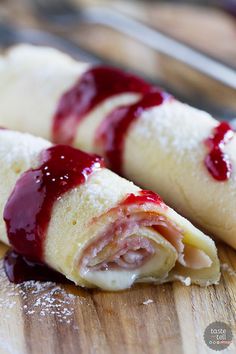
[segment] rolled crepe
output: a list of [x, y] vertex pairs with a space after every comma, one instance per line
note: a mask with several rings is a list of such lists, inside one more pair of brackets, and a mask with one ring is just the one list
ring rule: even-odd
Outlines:
[[26, 134], [9, 130], [0, 130], [0, 207], [3, 218], [0, 222], [0, 239], [5, 243], [13, 246], [16, 251], [31, 261], [43, 262], [64, 275], [78, 285], [88, 287], [99, 287], [106, 290], [119, 290], [127, 288], [136, 282], [154, 282], [161, 283], [179, 278], [188, 284], [192, 282], [201, 285], [216, 283], [219, 279], [219, 263], [214, 242], [164, 203], [156, 193], [143, 190], [105, 168], [98, 157], [87, 154], [68, 146], [60, 145], [52, 145], [48, 141]]
[[[62, 143], [69, 143], [88, 152], [95, 152], [105, 156], [108, 166], [144, 188], [153, 190], [161, 195], [167, 203], [200, 227], [236, 248], [236, 217], [235, 213], [236, 199], [236, 139], [234, 133], [225, 146], [220, 142], [221, 149], [212, 149], [205, 143], [214, 135], [219, 123], [208, 114], [180, 102], [160, 91], [152, 92], [144, 82], [126, 74], [114, 75], [114, 84], [108, 82], [106, 72], [103, 77], [108, 84], [106, 97], [99, 96], [99, 90], [89, 110], [86, 105], [93, 94], [93, 80], [86, 73], [94, 69], [90, 66], [76, 61], [53, 49], [28, 46], [20, 46], [10, 50], [0, 61], [0, 125], [35, 134]], [[114, 149], [114, 128], [125, 107], [131, 108], [135, 118], [129, 126], [123, 126], [126, 133], [121, 145]], [[215, 178], [217, 174], [217, 164], [225, 169], [230, 168], [223, 177]], [[150, 94], [159, 95], [160, 100], [156, 99], [157, 104], [148, 101]], [[71, 93], [76, 85], [81, 89]], [[80, 118], [75, 125], [75, 118], [80, 115]], [[141, 110], [138, 103], [143, 100]], [[61, 127], [55, 123], [62, 121]], [[86, 95], [86, 86], [90, 88]]]

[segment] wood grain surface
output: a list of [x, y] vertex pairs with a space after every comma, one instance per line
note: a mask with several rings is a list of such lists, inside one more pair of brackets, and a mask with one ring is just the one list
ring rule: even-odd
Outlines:
[[[172, 284], [158, 285], [139, 285], [129, 290], [117, 293], [102, 292], [97, 290], [88, 290], [66, 285], [31, 283], [16, 285], [9, 283], [4, 273], [2, 262], [0, 260], [0, 354], [117, 354], [137, 354], [141, 353], [160, 354], [196, 354], [215, 353], [204, 344], [203, 336], [205, 328], [213, 321], [223, 321], [231, 327], [234, 337], [233, 342], [223, 353], [236, 353], [236, 256], [235, 251], [220, 243], [218, 247], [222, 266], [222, 277], [219, 285], [206, 288], [195, 286], [186, 287], [177, 282]], [[74, 27], [58, 28], [57, 33], [74, 40], [79, 44], [106, 58], [135, 69], [160, 80], [181, 95], [185, 95], [190, 101], [193, 96], [201, 108], [206, 100], [210, 105], [236, 111], [236, 93], [163, 56], [156, 54], [144, 46], [106, 28], [81, 25]], [[236, 24], [231, 17], [217, 10], [207, 11], [200, 7], [153, 2], [149, 4], [139, 1], [112, 1], [103, 0], [99, 4], [110, 4], [115, 8], [137, 17], [231, 64], [236, 66]], [[0, 19], [18, 26], [39, 28], [55, 32], [55, 28], [40, 20], [33, 11], [32, 1], [27, 0], [3, 0], [0, 5]], [[78, 5], [98, 4], [98, 0], [73, 0]], [[0, 243], [0, 256], [4, 255], [6, 247]]]
[[195, 286], [186, 287], [177, 282], [163, 285], [138, 285], [129, 290], [116, 293], [104, 292], [97, 290], [87, 290], [70, 286], [47, 284], [35, 286], [31, 284], [13, 285], [9, 283], [4, 274], [1, 262], [0, 273], [0, 354], [8, 354], [70, 354], [87, 353], [140, 354], [144, 353], [163, 354], [181, 354], [214, 353], [206, 345], [203, 338], [204, 330], [213, 321], [223, 321], [230, 326], [234, 335], [233, 343], [222, 353], [236, 353], [236, 260], [235, 251], [226, 246], [219, 245], [219, 253], [223, 266], [222, 277], [219, 285], [206, 288]]

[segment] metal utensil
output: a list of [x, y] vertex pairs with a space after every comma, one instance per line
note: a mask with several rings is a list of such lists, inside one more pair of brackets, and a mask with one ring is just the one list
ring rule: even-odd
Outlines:
[[[28, 28], [24, 29], [11, 26], [11, 25], [0, 22], [0, 47], [8, 47], [18, 43], [28, 43], [36, 45], [51, 46], [67, 53], [79, 60], [88, 62], [96, 65], [101, 64], [114, 66], [114, 65], [126, 70], [127, 68], [111, 61], [100, 57], [89, 51], [82, 48], [77, 44], [59, 36], [44, 31]], [[189, 98], [170, 88], [166, 82], [162, 82], [144, 75], [145, 74], [129, 69], [129, 71], [142, 77], [154, 85], [162, 87], [173, 94], [178, 99], [196, 107], [199, 107], [199, 101], [193, 97]], [[220, 117], [222, 119], [230, 120], [235, 117], [235, 112], [226, 110], [204, 101], [204, 102], [201, 101], [201, 108], [206, 110], [216, 117]]]
[[198, 71], [203, 74], [212, 78], [231, 88], [236, 89], [236, 69], [185, 44], [162, 32], [152, 28], [134, 19], [106, 7], [87, 7], [83, 9], [79, 9], [67, 0], [32, 0], [35, 8], [41, 17], [51, 22], [62, 25], [74, 24], [79, 21], [87, 23], [100, 24], [109, 27], [133, 38], [155, 50], [179, 61]]
[[103, 62], [100, 58], [86, 50], [80, 47], [73, 42], [63, 38], [44, 31], [29, 28], [25, 29], [21, 28], [17, 28], [5, 23], [0, 23], [0, 46], [4, 48], [19, 43], [28, 43], [36, 45], [45, 45], [52, 46], [71, 55], [76, 59], [97, 64]]
[[[23, 28], [15, 27], [6, 23], [0, 22], [0, 47], [4, 48], [9, 47], [13, 45], [23, 43], [27, 43], [40, 46], [50, 46], [58, 49], [70, 55], [74, 58], [78, 60], [88, 62], [92, 64], [97, 65], [101, 64], [111, 66], [118, 66], [123, 69], [127, 69], [126, 67], [102, 57], [99, 56], [93, 53], [88, 50], [83, 48], [76, 43], [68, 39], [50, 33], [45, 31], [29, 28]], [[134, 70], [129, 69], [129, 71], [137, 75], [141, 76], [148, 81], [154, 85], [159, 86], [163, 86], [162, 82], [151, 78]]]

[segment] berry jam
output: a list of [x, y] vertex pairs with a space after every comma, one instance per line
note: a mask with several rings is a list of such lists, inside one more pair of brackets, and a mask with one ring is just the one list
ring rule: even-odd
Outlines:
[[79, 123], [85, 116], [88, 113], [100, 103], [108, 98], [118, 94], [127, 93], [137, 93], [144, 94], [150, 91], [151, 86], [143, 80], [131, 74], [126, 73], [118, 69], [100, 66], [98, 67], [94, 67], [85, 72], [77, 83], [61, 97], [57, 110], [54, 117], [52, 132], [52, 138], [55, 143], [72, 144], [76, 133], [76, 129]]
[[147, 190], [141, 190], [138, 195], [134, 195], [133, 193], [129, 194], [121, 203], [122, 206], [135, 204], [137, 205], [141, 205], [147, 203], [153, 203], [158, 205], [162, 207], [166, 207], [165, 203], [163, 201], [159, 195], [151, 191]]
[[90, 155], [68, 146], [61, 145], [57, 145], [43, 151], [40, 156], [41, 164], [38, 168], [29, 170], [22, 174], [18, 180], [6, 204], [3, 215], [6, 225], [9, 242], [16, 252], [26, 257], [29, 261], [40, 262], [44, 262], [44, 240], [51, 217], [52, 209], [56, 200], [60, 199], [62, 195], [78, 185], [83, 184], [92, 172], [103, 165], [103, 159], [94, 155]]
[[119, 174], [122, 174], [123, 152], [125, 141], [126, 136], [129, 129], [132, 123], [138, 119], [144, 111], [150, 108], [158, 106], [162, 104], [165, 100], [170, 98], [171, 96], [161, 91], [154, 89], [142, 97], [137, 103], [130, 105], [126, 106], [122, 106], [115, 109], [106, 117], [98, 128], [95, 138], [95, 144], [101, 145], [106, 160], [108, 164], [111, 169]]
[[234, 137], [234, 133], [230, 126], [227, 122], [222, 122], [213, 130], [213, 135], [206, 140], [205, 143], [209, 150], [209, 152], [206, 157], [204, 161], [205, 165], [213, 178], [219, 181], [225, 181], [229, 179], [231, 175], [232, 170], [232, 166], [228, 155], [224, 152], [224, 148], [227, 143]]
[[4, 269], [7, 276], [10, 281], [16, 284], [31, 280], [38, 281], [50, 281], [62, 283], [66, 283], [70, 281], [61, 274], [41, 263], [37, 263], [29, 261], [28, 259], [13, 250], [9, 250], [5, 256], [4, 261]]

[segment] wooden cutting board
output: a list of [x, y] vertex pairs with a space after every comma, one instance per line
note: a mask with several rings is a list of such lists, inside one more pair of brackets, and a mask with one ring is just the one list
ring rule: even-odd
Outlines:
[[[177, 282], [163, 285], [139, 285], [129, 290], [116, 293], [104, 292], [97, 290], [87, 290], [72, 286], [65, 286], [47, 283], [29, 283], [18, 285], [11, 284], [5, 277], [1, 261], [0, 272], [0, 354], [76, 354], [80, 353], [119, 354], [136, 354], [143, 353], [164, 354], [174, 353], [195, 354], [214, 353], [206, 345], [203, 338], [204, 330], [213, 321], [223, 321], [230, 326], [234, 335], [233, 343], [222, 353], [236, 353], [236, 252], [224, 245], [219, 245], [219, 253], [223, 268], [222, 277], [219, 285], [206, 288], [195, 286], [186, 287]], [[0, 251], [4, 254], [5, 247], [1, 244]]]
[[[139, 285], [129, 290], [117, 293], [111, 293], [54, 284], [29, 283], [15, 286], [6, 279], [0, 260], [0, 354], [97, 354], [137, 354], [141, 353], [160, 354], [201, 354], [214, 352], [206, 346], [203, 337], [205, 328], [213, 321], [223, 321], [231, 327], [234, 337], [233, 343], [222, 353], [236, 353], [236, 252], [224, 245], [219, 245], [219, 253], [222, 264], [222, 277], [219, 285], [206, 288], [195, 286], [186, 287], [178, 283], [159, 285]], [[227, 16], [216, 11], [209, 16], [207, 10], [199, 8], [181, 7], [169, 11], [168, 4], [153, 2], [153, 7], [148, 8], [135, 1], [129, 3], [113, 1], [113, 6], [138, 17], [167, 32], [235, 65], [236, 61], [235, 32], [235, 22]], [[174, 76], [173, 63], [157, 57], [155, 53], [139, 44], [103, 29], [99, 31], [86, 28], [76, 32], [68, 28], [68, 36], [101, 55], [140, 70], [144, 69], [150, 75], [160, 74], [161, 78], [177, 83], [177, 90], [189, 93], [200, 100], [202, 95], [214, 98], [212, 103], [235, 107], [235, 93], [226, 92], [222, 94], [218, 87], [214, 88], [203, 78], [195, 78], [195, 73], [180, 70], [178, 77]], [[0, 18], [25, 26], [31, 25], [45, 29], [47, 24], [38, 23], [32, 15], [32, 8], [27, 0], [5, 0], [1, 5]], [[94, 4], [98, 0], [74, 0], [75, 3]], [[5, 252], [5, 247], [0, 243], [0, 254]]]

